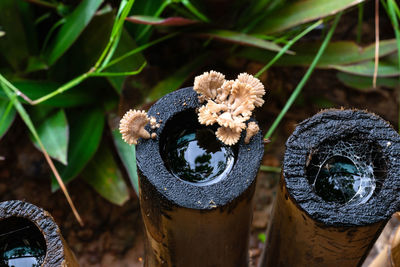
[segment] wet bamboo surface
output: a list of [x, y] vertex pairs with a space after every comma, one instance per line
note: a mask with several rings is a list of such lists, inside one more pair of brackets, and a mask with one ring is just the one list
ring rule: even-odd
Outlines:
[[267, 232], [267, 240], [266, 245], [260, 266], [350, 266], [360, 266], [378, 235], [385, 225], [386, 221], [372, 224], [367, 226], [339, 227], [327, 226], [314, 220], [302, 210], [298, 206], [289, 195], [285, 186], [281, 178], [279, 189], [273, 211], [273, 220]]

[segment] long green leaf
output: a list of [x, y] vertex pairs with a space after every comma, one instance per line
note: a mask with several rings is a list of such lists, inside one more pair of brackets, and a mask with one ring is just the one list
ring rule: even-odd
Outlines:
[[[373, 77], [374, 73], [374, 69], [375, 63], [372, 61], [368, 61], [362, 63], [351, 65], [333, 65], [332, 68], [351, 74], [363, 76]], [[380, 61], [379, 64], [378, 73], [378, 77], [395, 77], [400, 75], [400, 70], [397, 63], [382, 61]]]
[[167, 78], [161, 81], [154, 87], [150, 90], [150, 94], [147, 97], [145, 101], [150, 102], [154, 101], [167, 94], [175, 90], [180, 88], [183, 83], [187, 80], [191, 73], [192, 73], [198, 68], [202, 65], [209, 55], [209, 53], [204, 53], [199, 56], [193, 60], [191, 60], [188, 64], [181, 67], [176, 72], [172, 74]]
[[60, 30], [52, 43], [47, 53], [47, 61], [51, 66], [59, 57], [63, 55], [66, 50], [71, 46], [78, 37], [83, 30], [88, 24], [94, 15], [98, 8], [102, 2], [102, 0], [83, 0], [75, 10], [67, 17], [65, 22], [62, 26]]
[[113, 140], [119, 156], [127, 172], [133, 187], [138, 197], [139, 195], [139, 189], [137, 169], [136, 160], [136, 156], [135, 147], [134, 145], [130, 146], [130, 145], [123, 141], [122, 136], [118, 129], [114, 129], [116, 130], [112, 130]]
[[96, 190], [99, 194], [112, 203], [122, 206], [129, 198], [129, 194], [127, 186], [109, 148], [104, 144], [98, 149], [95, 155], [90, 161], [84, 169], [81, 174], [81, 175], [86, 182]]
[[[100, 143], [101, 138], [104, 126], [104, 121], [103, 112], [98, 109], [87, 109], [85, 110], [77, 110], [68, 116], [68, 119], [70, 127], [70, 138], [68, 148], [68, 165], [56, 164], [58, 170], [64, 182], [67, 183], [76, 177], [82, 170], [95, 153]], [[53, 178], [52, 185], [52, 191], [58, 189], [58, 185]]]
[[[373, 79], [372, 77], [368, 77], [348, 74], [347, 73], [339, 72], [337, 75], [338, 79], [347, 86], [364, 92], [376, 90], [376, 88], [373, 88]], [[376, 82], [377, 87], [378, 86], [383, 86], [389, 88], [394, 88], [398, 86], [400, 86], [400, 81], [396, 78], [378, 78]]]
[[16, 115], [16, 111], [12, 104], [9, 100], [1, 99], [0, 100], [0, 138], [4, 135], [12, 124], [14, 120]]
[[[320, 68], [328, 68], [332, 65], [337, 65], [352, 64], [371, 59], [374, 59], [375, 55], [375, 44], [372, 44], [365, 47], [359, 47], [356, 43], [347, 41], [340, 41], [336, 42], [333, 42], [328, 45], [325, 52], [322, 56], [317, 65]], [[292, 51], [296, 52], [296, 55], [284, 55], [274, 64], [281, 66], [308, 66], [312, 61], [319, 48], [319, 43], [313, 42], [315, 43], [305, 43], [293, 45], [291, 49]], [[238, 55], [249, 59], [265, 63], [272, 59], [275, 54], [269, 51], [252, 48], [245, 48]], [[388, 55], [396, 51], [397, 47], [396, 40], [394, 39], [380, 41], [379, 57]]]
[[[134, 54], [107, 68], [107, 72], [123, 72], [132, 71], [137, 69], [146, 61], [142, 54], [138, 52]], [[117, 58], [127, 53], [137, 47], [134, 41], [126, 31], [124, 30], [121, 35], [120, 41], [118, 46], [114, 54], [114, 58]], [[116, 91], [120, 94], [122, 90], [122, 86], [124, 81], [126, 77], [125, 76], [119, 77], [113, 77], [109, 76], [111, 77], [106, 77]]]
[[336, 28], [342, 14], [342, 12], [336, 15], [335, 19], [331, 28], [327, 34], [312, 62], [307, 71], [301, 80], [296, 87], [286, 103], [281, 111], [267, 132], [264, 138], [270, 138], [277, 127], [291, 106], [294, 102], [311, 75], [317, 64], [319, 60], [323, 54]]
[[258, 38], [247, 34], [232, 31], [224, 30], [208, 30], [210, 31], [203, 32], [198, 35], [210, 37], [218, 39], [225, 41], [243, 45], [256, 47], [272, 51], [280, 51], [281, 47], [275, 43]]
[[[42, 141], [44, 147], [48, 153], [51, 157], [57, 160], [67, 166], [67, 150], [68, 144], [69, 130], [67, 120], [64, 111], [61, 109], [48, 112], [41, 106], [36, 106], [32, 115], [33, 122], [37, 127], [37, 132], [39, 136]], [[32, 135], [31, 138], [37, 148], [41, 151], [39, 144]], [[44, 113], [46, 114], [39, 114]]]
[[270, 33], [279, 32], [307, 22], [333, 15], [352, 6], [363, 2], [363, 0], [301, 0], [303, 1], [288, 2], [278, 10], [274, 11], [272, 15], [267, 17], [258, 24], [252, 31], [256, 33]]

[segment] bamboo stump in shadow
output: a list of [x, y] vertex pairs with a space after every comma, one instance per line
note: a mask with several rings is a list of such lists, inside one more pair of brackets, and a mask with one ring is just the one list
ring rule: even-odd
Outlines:
[[272, 217], [267, 233], [266, 247], [259, 266], [360, 266], [385, 225], [393, 213], [399, 209], [400, 199], [400, 137], [387, 122], [375, 115], [367, 112], [355, 110], [333, 110], [321, 111], [311, 118], [301, 122], [287, 141], [282, 174]]

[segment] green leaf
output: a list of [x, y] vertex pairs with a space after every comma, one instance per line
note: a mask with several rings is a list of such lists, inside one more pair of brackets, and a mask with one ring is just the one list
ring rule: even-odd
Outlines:
[[282, 31], [307, 22], [333, 15], [352, 6], [363, 2], [363, 0], [303, 0], [292, 2], [290, 1], [277, 10], [272, 13], [272, 15], [266, 17], [258, 24], [254, 27], [253, 32], [258, 33], [273, 33]]
[[280, 51], [282, 48], [278, 45], [272, 42], [261, 39], [247, 34], [241, 33], [225, 30], [212, 30], [202, 33], [200, 33], [200, 35], [214, 38], [230, 42], [247, 46], [251, 46], [260, 48], [272, 51]]
[[138, 197], [139, 195], [139, 189], [137, 169], [136, 160], [136, 156], [135, 147], [133, 144], [132, 146], [123, 141], [122, 136], [118, 129], [114, 129], [116, 130], [112, 130], [113, 140], [119, 156], [127, 172], [133, 187]]
[[[70, 127], [70, 138], [68, 148], [68, 165], [66, 166], [56, 163], [56, 167], [65, 183], [69, 182], [77, 176], [82, 170], [95, 153], [100, 143], [101, 138], [104, 126], [104, 121], [103, 112], [99, 109], [87, 109], [83, 110], [76, 110], [69, 114], [68, 119]], [[59, 186], [54, 178], [52, 181], [52, 190], [54, 191], [59, 188]]]
[[[375, 63], [372, 61], [368, 61], [362, 63], [351, 65], [336, 65], [332, 66], [332, 68], [351, 74], [363, 76], [366, 76], [373, 77], [374, 73], [374, 69]], [[400, 71], [398, 66], [397, 63], [390, 62], [380, 61], [378, 67], [378, 77], [393, 77], [398, 76], [400, 75]]]
[[[129, 56], [115, 64], [107, 68], [107, 72], [124, 72], [137, 70], [141, 66], [142, 66], [145, 61], [145, 59], [141, 53], [136, 53], [130, 56]], [[113, 58], [117, 58], [132, 50], [137, 47], [134, 41], [130, 36], [127, 31], [123, 30], [118, 46], [114, 54]], [[123, 82], [125, 81], [126, 75], [121, 77], [107, 77], [107, 78], [115, 90], [120, 94], [121, 94]]]
[[82, 172], [81, 175], [86, 182], [96, 190], [99, 194], [112, 203], [122, 206], [129, 198], [129, 194], [127, 186], [118, 167], [108, 146], [102, 144], [91, 161], [87, 165]]
[[83, 0], [75, 10], [67, 17], [65, 22], [62, 26], [60, 30], [52, 43], [47, 53], [46, 59], [51, 66], [59, 57], [63, 55], [66, 50], [71, 46], [78, 37], [83, 30], [88, 24], [94, 15], [96, 11], [102, 2], [102, 0]]
[[[68, 138], [69, 132], [67, 120], [64, 112], [62, 109], [56, 110], [51, 110], [44, 108], [41, 106], [35, 106], [31, 115], [33, 123], [36, 125], [37, 132], [39, 136], [42, 141], [44, 147], [50, 156], [65, 165], [67, 165], [67, 154]], [[41, 150], [39, 145], [33, 136], [31, 136], [31, 139], [39, 150]]]
[[[58, 95], [50, 99], [42, 104], [43, 105], [57, 107], [70, 107], [84, 105], [93, 103], [97, 100], [92, 97], [89, 90], [83, 90], [78, 85], [78, 87]], [[33, 100], [52, 92], [56, 90], [59, 86], [59, 84], [47, 81], [18, 80], [20, 81], [13, 81], [13, 85], [17, 88], [23, 93]], [[0, 99], [6, 99], [7, 97], [4, 92], [0, 91]], [[27, 103], [27, 101], [21, 100], [22, 103]]]
[[4, 136], [4, 135], [12, 124], [14, 120], [16, 115], [16, 111], [11, 102], [5, 99], [0, 99], [0, 138]]
[[175, 17], [163, 18], [148, 16], [138, 15], [136, 16], [131, 16], [126, 18], [127, 21], [138, 24], [152, 25], [163, 26], [181, 26], [190, 25], [195, 23], [199, 23], [199, 21], [185, 18], [183, 17]]
[[5, 32], [4, 36], [1, 38], [0, 45], [0, 51], [2, 51], [2, 55], [8, 62], [14, 70], [23, 70], [25, 62], [29, 56], [29, 51], [28, 44], [29, 44], [25, 30], [20, 10], [18, 6], [18, 1], [12, 0], [0, 0], [0, 22], [1, 30]]
[[[341, 72], [337, 73], [337, 78], [343, 83], [347, 86], [362, 91], [367, 92], [365, 91], [370, 91], [377, 90], [373, 88], [373, 79], [372, 77], [368, 77], [353, 75]], [[390, 88], [395, 88], [395, 87], [400, 85], [400, 83], [399, 79], [395, 78], [378, 78], [376, 81], [376, 85], [385, 87]]]
[[180, 68], [174, 73], [167, 78], [161, 81], [154, 87], [150, 90], [150, 94], [147, 97], [145, 101], [150, 102], [154, 101], [167, 94], [175, 90], [180, 88], [182, 85], [194, 71], [200, 67], [209, 56], [209, 53], [204, 53], [199, 56], [187, 64]]
[[[351, 64], [375, 58], [375, 44], [372, 44], [365, 47], [359, 47], [356, 43], [347, 41], [337, 41], [329, 44], [317, 65], [320, 68], [328, 68], [332, 65], [338, 65]], [[284, 55], [274, 64], [281, 66], [308, 66], [312, 61], [319, 48], [320, 43], [315, 42], [313, 43], [304, 43], [293, 45], [291, 49], [297, 55]], [[268, 62], [275, 54], [271, 52], [263, 50], [251, 48], [246, 48], [237, 55], [245, 58], [262, 62]], [[380, 42], [379, 57], [385, 56], [394, 52], [397, 50], [397, 46], [395, 38], [388, 40], [384, 40]]]

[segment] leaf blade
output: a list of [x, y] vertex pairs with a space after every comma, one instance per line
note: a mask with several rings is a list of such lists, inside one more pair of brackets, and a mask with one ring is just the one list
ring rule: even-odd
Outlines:
[[352, 6], [363, 2], [363, 0], [337, 0], [333, 1], [329, 0], [305, 0], [301, 1], [296, 1], [293, 3], [288, 3], [282, 6], [279, 10], [275, 11], [272, 15], [267, 17], [257, 25], [253, 30], [254, 33], [270, 33], [279, 32], [307, 22], [333, 15]]
[[[39, 119], [38, 116], [32, 116], [33, 123], [36, 124], [37, 133], [42, 141], [43, 145], [50, 157], [57, 160], [63, 164], [67, 166], [67, 155], [68, 139], [69, 131], [67, 119], [64, 110], [60, 109], [54, 112], [50, 112], [44, 119]], [[37, 141], [31, 135], [31, 139], [39, 150], [41, 149]], [[43, 108], [39, 106], [34, 108], [40, 110], [36, 112], [42, 112]]]
[[49, 50], [48, 49], [47, 60], [51, 66], [58, 58], [62, 56], [67, 49], [73, 44], [80, 34], [90, 21], [99, 7], [103, 0], [83, 0], [73, 12], [67, 17], [65, 22], [56, 36]]
[[114, 129], [113, 131], [112, 129], [112, 134], [114, 143], [119, 156], [127, 172], [133, 187], [137, 195], [138, 197], [139, 195], [139, 186], [136, 161], [136, 154], [135, 147], [134, 145], [130, 146], [130, 145], [123, 141], [122, 136], [118, 129]]
[[[62, 178], [65, 183], [69, 182], [75, 178], [90, 160], [98, 149], [103, 131], [104, 123], [103, 112], [99, 109], [87, 109], [85, 110], [75, 111], [67, 117], [70, 125], [70, 135], [68, 149], [68, 165], [56, 164], [58, 170]], [[59, 188], [54, 178], [52, 181], [52, 190], [54, 191]]]
[[122, 206], [129, 198], [129, 194], [127, 186], [117, 165], [114, 159], [109, 147], [102, 145], [84, 169], [81, 174], [84, 180], [92, 187], [103, 197], [112, 203]]

